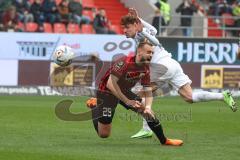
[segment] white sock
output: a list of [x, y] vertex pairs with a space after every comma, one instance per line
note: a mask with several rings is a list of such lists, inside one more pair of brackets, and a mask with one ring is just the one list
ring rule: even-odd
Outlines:
[[201, 91], [197, 92], [193, 92], [192, 94], [192, 98], [193, 102], [203, 102], [208, 101], [219, 100], [223, 100], [224, 98], [223, 94], [221, 93], [217, 93], [204, 91]]
[[[143, 117], [143, 129], [146, 131], [151, 131], [150, 127], [148, 126], [147, 122]], [[142, 98], [142, 104], [145, 105], [145, 98]]]
[[143, 129], [146, 131], [151, 131], [150, 127], [148, 126], [147, 122], [143, 117]]

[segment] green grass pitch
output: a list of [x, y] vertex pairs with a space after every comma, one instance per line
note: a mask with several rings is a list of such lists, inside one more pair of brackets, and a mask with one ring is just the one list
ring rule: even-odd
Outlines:
[[[111, 137], [107, 139], [98, 138], [92, 125], [91, 121], [81, 122], [71, 122], [63, 121], [57, 118], [54, 111], [55, 104], [63, 99], [67, 99], [70, 97], [41, 97], [7, 96], [0, 96], [0, 160], [98, 160], [160, 160], [158, 159], [167, 160], [205, 160], [220, 159], [224, 160], [228, 159], [235, 160], [240, 159], [240, 112], [233, 113], [223, 102], [216, 102], [192, 104], [187, 104], [178, 97], [168, 97], [158, 98], [154, 100], [154, 109], [161, 120], [167, 136], [171, 138], [179, 138], [184, 140], [184, 145], [181, 147], [172, 147], [159, 145], [158, 141], [155, 137], [146, 139], [130, 139], [129, 137], [135, 133], [140, 129], [142, 123], [141, 119], [134, 114], [118, 106], [114, 119]], [[76, 113], [86, 111], [85, 103], [86, 97], [71, 97], [74, 101], [71, 111]], [[240, 104], [240, 100], [237, 100], [238, 104]]]

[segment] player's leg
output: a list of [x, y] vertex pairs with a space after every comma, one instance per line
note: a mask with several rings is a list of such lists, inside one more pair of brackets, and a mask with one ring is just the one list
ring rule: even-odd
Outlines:
[[191, 103], [201, 102], [212, 101], [218, 100], [223, 101], [230, 106], [230, 107], [234, 112], [237, 109], [235, 104], [236, 104], [233, 98], [230, 93], [230, 92], [225, 91], [221, 93], [217, 93], [205, 91], [197, 91], [193, 92], [191, 86], [190, 87], [191, 81], [187, 75], [185, 75], [179, 63], [176, 61], [172, 59], [171, 66], [172, 68], [173, 66], [176, 70], [175, 73], [172, 77], [169, 82], [185, 101]]
[[183, 99], [187, 102], [191, 103], [198, 102], [214, 100], [223, 100], [224, 98], [223, 94], [221, 93], [216, 93], [204, 91], [193, 92], [191, 87], [189, 83], [185, 84], [179, 88], [178, 92]]
[[94, 107], [92, 107], [92, 119], [94, 127], [100, 138], [106, 138], [110, 136], [111, 130], [112, 124], [111, 126], [112, 121], [118, 101], [118, 99], [114, 96], [110, 94], [101, 92], [97, 92], [97, 105]]
[[143, 118], [143, 125], [142, 129], [140, 129], [137, 133], [130, 137], [133, 138], [148, 138], [152, 137], [153, 133], [151, 129], [148, 125], [147, 121]]
[[191, 88], [190, 84], [184, 84], [178, 91], [178, 93], [182, 96], [185, 101], [192, 103], [202, 102], [213, 101], [218, 100], [223, 101], [234, 111], [238, 110], [237, 109], [236, 104], [230, 92], [226, 91], [222, 92], [223, 93], [219, 93], [204, 91], [197, 91], [193, 92]]
[[101, 113], [100, 108], [99, 108], [96, 106], [90, 109], [92, 109], [92, 121], [95, 129], [99, 137], [104, 138], [110, 137], [109, 136], [111, 132], [111, 122], [110, 124], [106, 124], [99, 122], [99, 118], [101, 117], [100, 114]]
[[99, 137], [104, 138], [108, 138], [110, 136], [111, 132], [112, 125], [110, 124], [104, 124], [100, 122], [98, 122], [98, 133]]
[[[147, 121], [143, 118], [143, 128], [135, 134], [132, 136], [130, 137], [133, 138], [147, 138], [152, 137], [153, 133], [149, 126], [148, 125]], [[124, 103], [125, 102], [119, 101], [120, 104], [127, 109], [130, 109], [129, 106]], [[146, 103], [145, 102], [145, 98], [142, 98], [141, 101], [142, 104]]]
[[[122, 102], [121, 102], [126, 109], [129, 109], [137, 113], [140, 113], [147, 123], [150, 128], [157, 137], [159, 139], [160, 143], [164, 145], [168, 145], [179, 146], [183, 144], [183, 142], [182, 140], [170, 139], [165, 137], [162, 126], [157, 118], [158, 117], [152, 116], [154, 115], [153, 110], [152, 112], [153, 114], [145, 114], [144, 112], [140, 111], [140, 112], [134, 108], [133, 108], [130, 106], [128, 106]], [[135, 94], [129, 91], [128, 92], [124, 94], [127, 95], [128, 98], [138, 100], [140, 102], [142, 102], [142, 98], [141, 98]]]
[[[160, 60], [155, 64], [151, 63], [150, 69], [151, 73], [151, 81], [153, 82], [157, 82], [156, 86], [160, 87], [166, 83], [162, 81], [168, 81], [172, 76], [173, 75], [171, 70], [167, 69], [169, 68], [168, 65], [169, 65], [167, 61], [169, 59], [171, 59], [170, 57], [165, 60]], [[144, 118], [143, 119], [143, 125], [141, 129], [137, 133], [130, 137], [133, 138], [141, 138], [150, 137], [152, 136], [152, 132], [149, 130], [151, 129], [148, 125], [148, 124]], [[144, 97], [142, 97], [143, 99], [143, 103], [144, 101]], [[157, 87], [156, 88], [157, 90]]]
[[143, 118], [147, 120], [145, 121], [149, 124], [148, 125], [157, 137], [159, 139], [160, 143], [164, 145], [181, 146], [183, 143], [183, 141], [178, 139], [172, 139], [165, 137], [162, 126], [161, 126], [160, 122], [157, 118], [157, 117], [151, 115], [153, 114], [146, 114], [142, 113]]
[[[151, 129], [148, 125], [147, 121], [143, 118], [143, 128], [135, 134], [132, 136], [130, 137], [133, 138], [147, 138], [152, 137], [153, 133]], [[141, 102], [144, 106], [145, 104], [145, 97], [142, 97], [142, 102]]]

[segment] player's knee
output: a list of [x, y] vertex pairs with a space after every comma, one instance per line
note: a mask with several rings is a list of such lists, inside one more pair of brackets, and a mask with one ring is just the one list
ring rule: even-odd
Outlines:
[[189, 103], [193, 103], [192, 95], [188, 94], [190, 95], [186, 95], [183, 97], [185, 101]]
[[98, 134], [100, 138], [107, 138], [111, 135], [109, 134], [111, 133], [103, 132]]
[[101, 138], [108, 138], [109, 137], [111, 132], [109, 128], [106, 128], [98, 130], [98, 136]]
[[193, 103], [192, 93], [192, 89], [190, 85], [190, 84], [187, 83], [187, 84], [181, 87], [178, 92], [179, 92], [179, 93], [184, 100], [189, 103]]
[[192, 94], [191, 93], [187, 93], [185, 94], [181, 94], [181, 95], [184, 100], [185, 101], [189, 103], [193, 103]]

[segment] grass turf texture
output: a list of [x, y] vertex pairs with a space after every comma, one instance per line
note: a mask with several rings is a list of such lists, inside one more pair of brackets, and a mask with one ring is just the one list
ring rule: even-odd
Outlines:
[[[51, 160], [93, 160], [97, 159], [106, 160], [141, 160], [149, 160], [162, 159], [167, 160], [210, 159], [230, 159], [232, 160], [239, 159], [240, 151], [240, 127], [239, 123], [240, 119], [240, 112], [233, 113], [224, 103], [220, 102], [200, 103], [191, 105], [184, 102], [179, 97], [159, 98], [154, 100], [154, 108], [161, 119], [167, 136], [173, 138], [179, 138], [184, 140], [184, 145], [181, 147], [172, 147], [159, 145], [158, 141], [155, 137], [147, 139], [130, 139], [129, 137], [138, 131], [141, 127], [142, 123], [141, 118], [119, 106], [114, 117], [112, 133], [111, 137], [107, 139], [102, 139], [98, 138], [92, 125], [91, 121], [81, 122], [68, 122], [60, 120], [55, 116], [54, 105], [62, 99], [69, 99], [66, 97], [29, 97], [1, 96], [0, 101], [0, 160], [40, 160], [44, 159]], [[73, 106], [71, 110], [76, 113], [88, 110], [85, 106], [86, 97], [79, 98], [75, 97]]]

